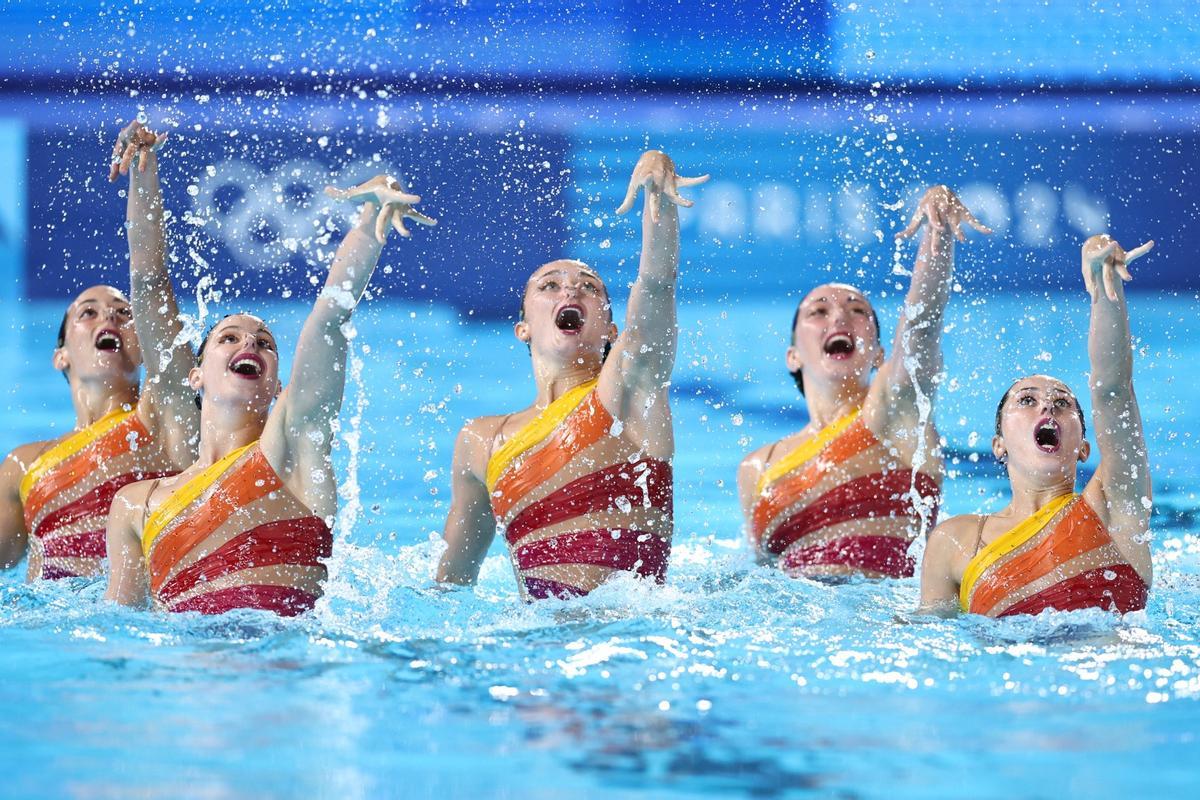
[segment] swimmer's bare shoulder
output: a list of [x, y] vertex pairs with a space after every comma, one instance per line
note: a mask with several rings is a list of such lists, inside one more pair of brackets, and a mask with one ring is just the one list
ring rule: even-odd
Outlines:
[[920, 574], [921, 598], [918, 612], [947, 615], [957, 613], [959, 588], [966, 568], [979, 546], [980, 516], [967, 514], [950, 517], [935, 527], [928, 536]]
[[25, 474], [36, 459], [57, 441], [45, 440], [19, 446], [9, 453], [0, 464], [0, 568], [8, 568], [19, 562], [24, 555], [27, 544], [27, 532], [24, 517], [24, 512], [20, 497], [20, 484]]

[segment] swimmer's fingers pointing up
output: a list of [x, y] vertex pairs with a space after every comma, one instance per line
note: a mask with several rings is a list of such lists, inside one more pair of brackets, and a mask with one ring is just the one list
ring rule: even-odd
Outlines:
[[615, 213], [619, 215], [625, 214], [633, 207], [640, 184], [631, 179], [624, 200], [618, 208]]
[[1154, 247], [1156, 243], [1152, 240], [1146, 241], [1146, 243], [1127, 252], [1125, 256], [1125, 263], [1131, 262], [1151, 251]]
[[909, 238], [917, 232], [923, 223], [925, 218], [925, 214], [923, 210], [919, 209], [912, 217], [907, 227], [895, 235], [896, 239], [900, 240]]

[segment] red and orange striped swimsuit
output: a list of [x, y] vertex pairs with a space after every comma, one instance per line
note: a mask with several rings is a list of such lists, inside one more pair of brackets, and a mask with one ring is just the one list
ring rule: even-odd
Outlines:
[[487, 477], [493, 512], [504, 533], [522, 596], [527, 599], [586, 595], [614, 571], [627, 571], [662, 582], [665, 578], [672, 532], [672, 471], [669, 462], [646, 457], [613, 431], [614, 421], [595, 393], [593, 380], [563, 395], [501, 446], [488, 462]]
[[144, 425], [134, 411], [116, 410], [89, 426], [68, 436], [35, 459], [23, 477], [19, 489], [26, 527], [30, 534], [32, 579], [54, 579], [103, 574], [102, 561], [106, 555], [105, 530], [108, 514], [113, 498], [122, 487], [132, 482], [171, 475], [177, 472], [164, 452], [153, 443]]
[[935, 520], [940, 494], [938, 480], [926, 473], [896, 466], [897, 458], [873, 435], [856, 411], [827, 426], [772, 465], [761, 475], [751, 516], [750, 532], [755, 546], [775, 559], [780, 567], [793, 575], [856, 572], [877, 577], [906, 577], [915, 574], [915, 561], [906, 551], [921, 529], [923, 513], [930, 528]]
[[180, 486], [150, 515], [143, 529], [142, 542], [154, 605], [167, 611], [218, 614], [241, 608], [268, 610], [283, 616], [297, 615], [311, 609], [320, 595], [327, 570], [320, 560], [329, 558], [333, 549], [331, 529], [286, 488], [255, 442], [233, 452]]
[[1062, 611], [1097, 608], [1123, 613], [1144, 608], [1148, 598], [1148, 586], [1120, 552], [1090, 505], [1079, 495], [1062, 495], [981, 550], [967, 565], [960, 588], [960, 603], [963, 611], [995, 617], [1039, 613], [1050, 608]]

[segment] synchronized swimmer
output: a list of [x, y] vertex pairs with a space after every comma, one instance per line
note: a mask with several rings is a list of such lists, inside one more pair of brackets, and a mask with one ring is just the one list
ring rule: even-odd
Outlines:
[[[113, 287], [95, 286], [77, 296], [65, 314], [53, 363], [68, 378], [77, 429], [67, 436], [17, 447], [0, 466], [0, 564], [12, 566], [28, 553], [30, 579], [100, 575], [108, 559], [107, 600], [209, 614], [249, 607], [291, 616], [311, 610], [323, 591], [338, 497], [331, 442], [344, 391], [347, 323], [366, 289], [391, 227], [407, 238], [406, 220], [435, 224], [413, 206], [420, 201], [386, 175], [329, 196], [362, 205], [358, 221], [344, 237], [296, 345], [291, 383], [281, 385], [276, 341], [264, 321], [246, 313], [227, 315], [209, 330], [195, 356], [187, 344], [167, 270], [157, 158], [165, 139], [135, 121], [118, 136], [109, 180], [127, 173], [131, 301]], [[948, 187], [929, 188], [900, 239], [923, 233], [890, 356], [884, 354], [877, 315], [861, 290], [836, 282], [811, 289], [796, 309], [785, 361], [808, 408], [809, 425], [746, 456], [738, 470], [738, 492], [756, 559], [797, 576], [906, 577], [916, 572], [909, 546], [930, 529], [920, 576], [922, 613], [1003, 615], [1096, 607], [1123, 613], [1144, 607], [1151, 582], [1149, 464], [1132, 382], [1132, 353], [1123, 281], [1132, 279], [1126, 265], [1152, 248], [1152, 241], [1127, 253], [1105, 234], [1083, 245], [1083, 276], [1091, 299], [1091, 390], [1101, 466], [1081, 494], [1074, 494], [1077, 466], [1090, 452], [1080, 403], [1062, 382], [1037, 374], [1016, 381], [1000, 401], [992, 450], [1008, 470], [1013, 500], [998, 514], [953, 516], [935, 527], [944, 476], [934, 419], [936, 388], [942, 377], [941, 336], [952, 280], [955, 240], [965, 241], [964, 225], [989, 234]], [[507, 544], [520, 595], [525, 601], [586, 595], [617, 573], [664, 583], [673, 537], [674, 437], [669, 398], [677, 341], [676, 292], [680, 248], [678, 207], [692, 205], [678, 190], [709, 179], [680, 177], [667, 154], [648, 150], [637, 162], [618, 213], [627, 213], [643, 190], [641, 257], [622, 332], [615, 326], [608, 290], [596, 269], [568, 258], [541, 265], [527, 281], [513, 335], [530, 350], [535, 400], [522, 411], [470, 420], [457, 437], [451, 472], [452, 496], [436, 578], [442, 584], [473, 584], [497, 531]], [[137, 386], [144, 345], [148, 348], [145, 386]]]

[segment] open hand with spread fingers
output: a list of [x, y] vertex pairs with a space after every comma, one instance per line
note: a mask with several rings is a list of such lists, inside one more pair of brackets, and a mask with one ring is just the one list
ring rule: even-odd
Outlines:
[[624, 214], [632, 208], [639, 188], [645, 188], [648, 209], [652, 221], [657, 223], [659, 215], [659, 200], [661, 196], [678, 206], [691, 207], [695, 203], [680, 196], [678, 189], [699, 184], [709, 181], [709, 175], [690, 178], [677, 175], [673, 161], [663, 152], [650, 150], [644, 153], [636, 164], [623, 202], [615, 213]]
[[139, 171], [144, 172], [148, 163], [148, 154], [157, 152], [165, 142], [167, 137], [166, 133], [157, 134], [147, 128], [139, 121], [135, 119], [122, 129], [114, 146], [110, 166], [109, 181], [115, 181], [119, 175], [126, 175], [135, 158], [137, 158]]
[[914, 235], [925, 222], [929, 222], [931, 235], [936, 246], [944, 232], [951, 232], [959, 242], [964, 242], [966, 238], [963, 229], [965, 223], [980, 233], [989, 234], [993, 231], [978, 221], [951, 189], [944, 185], [937, 185], [927, 189], [920, 201], [916, 211], [907, 227], [895, 235], [897, 239], [906, 239]]
[[1082, 247], [1082, 270], [1086, 288], [1094, 301], [1097, 297], [1097, 292], [1101, 283], [1109, 300], [1117, 301], [1115, 276], [1119, 276], [1122, 281], [1132, 281], [1132, 276], [1127, 267], [1129, 263], [1144, 255], [1154, 248], [1155, 243], [1152, 239], [1130, 251], [1125, 251], [1116, 240], [1107, 234], [1098, 234], [1087, 239]]
[[330, 185], [325, 188], [326, 195], [336, 200], [345, 200], [357, 203], [366, 203], [378, 210], [375, 227], [375, 237], [380, 244], [386, 243], [389, 223], [403, 238], [412, 236], [404, 222], [406, 218], [425, 226], [436, 225], [436, 221], [416, 210], [413, 206], [421, 200], [420, 196], [405, 192], [398, 181], [388, 175], [379, 175], [359, 185], [342, 191]]

